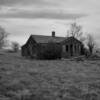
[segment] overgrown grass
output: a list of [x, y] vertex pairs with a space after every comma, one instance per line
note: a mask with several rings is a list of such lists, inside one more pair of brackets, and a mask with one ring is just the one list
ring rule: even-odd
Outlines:
[[14, 53], [9, 53], [5, 52], [7, 53], [0, 53], [0, 100], [100, 100], [100, 62], [99, 60], [91, 61], [77, 61], [79, 62], [72, 60], [74, 61], [66, 60], [49, 60], [51, 61], [45, 60], [29, 60], [21, 57], [20, 54]]

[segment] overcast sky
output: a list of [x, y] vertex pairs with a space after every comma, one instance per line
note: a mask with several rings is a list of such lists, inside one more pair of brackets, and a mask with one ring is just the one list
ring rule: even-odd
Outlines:
[[68, 28], [69, 30], [70, 23], [75, 22], [83, 26], [83, 31], [85, 32], [89, 32], [93, 35], [99, 45], [100, 39], [100, 1], [98, 0], [0, 0], [0, 25], [2, 25], [6, 30], [6, 31], [10, 33], [9, 38], [10, 41], [17, 41], [21, 44], [24, 44], [30, 35], [31, 34], [36, 34], [51, 35], [51, 31], [54, 30], [56, 31], [56, 35], [59, 36], [66, 36], [67, 32]]

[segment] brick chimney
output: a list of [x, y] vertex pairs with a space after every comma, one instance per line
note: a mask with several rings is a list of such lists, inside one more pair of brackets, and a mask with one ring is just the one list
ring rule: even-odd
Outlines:
[[55, 31], [52, 31], [52, 37], [55, 37]]

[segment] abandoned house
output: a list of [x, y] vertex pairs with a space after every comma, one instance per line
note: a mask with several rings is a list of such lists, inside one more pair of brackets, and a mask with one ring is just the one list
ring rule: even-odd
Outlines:
[[22, 51], [22, 56], [28, 57], [32, 57], [37, 58], [38, 51], [41, 50], [38, 48], [42, 45], [46, 45], [49, 41], [52, 41], [56, 43], [61, 44], [62, 52], [62, 57], [66, 58], [69, 57], [76, 56], [80, 56], [81, 54], [82, 47], [83, 45], [80, 41], [73, 37], [67, 37], [69, 38], [63, 37], [57, 37], [55, 36], [55, 32], [53, 31], [51, 36], [36, 35], [31, 35], [27, 41], [26, 44], [22, 46], [21, 51], [22, 49], [21, 53]]

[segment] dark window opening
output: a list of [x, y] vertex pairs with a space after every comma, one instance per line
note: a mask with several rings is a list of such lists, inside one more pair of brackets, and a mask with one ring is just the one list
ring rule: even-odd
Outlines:
[[75, 44], [75, 48], [74, 46], [75, 49], [75, 53], [77, 50], [77, 48]]
[[68, 52], [68, 45], [66, 45], [66, 52]]
[[71, 43], [70, 47], [70, 51], [72, 57], [73, 55], [73, 45]]

